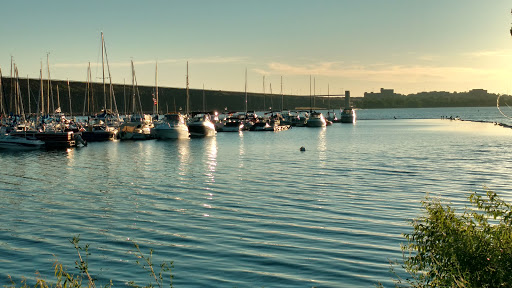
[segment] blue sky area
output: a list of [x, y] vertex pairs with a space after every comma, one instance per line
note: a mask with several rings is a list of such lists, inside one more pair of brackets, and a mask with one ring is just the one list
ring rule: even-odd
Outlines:
[[501, 0], [486, 1], [476, 0], [434, 0], [426, 1], [404, 0], [367, 0], [363, 1], [333, 0], [308, 1], [304, 0], [218, 1], [3, 1], [0, 10], [1, 28], [0, 67], [4, 76], [10, 75], [11, 57], [18, 68], [20, 77], [38, 78], [43, 63], [43, 78], [47, 78], [47, 53], [52, 79], [86, 81], [88, 62], [92, 67], [92, 74], [96, 81], [101, 82], [101, 32], [104, 32], [113, 83], [131, 83], [131, 60], [133, 60], [139, 85], [155, 85], [155, 66], [158, 61], [158, 86], [185, 87], [186, 65], [189, 61], [190, 88], [243, 91], [245, 86], [245, 70], [248, 70], [248, 91], [263, 92], [263, 75], [265, 75], [265, 92], [280, 93], [282, 76], [284, 93], [310, 95], [310, 75], [313, 80], [314, 95], [339, 94], [349, 89], [353, 96], [363, 96], [363, 92], [377, 92], [381, 88], [392, 88], [398, 93], [406, 94], [424, 91], [466, 91], [476, 88], [482, 88], [494, 93], [511, 93], [512, 41], [510, 34], [512, 2]]

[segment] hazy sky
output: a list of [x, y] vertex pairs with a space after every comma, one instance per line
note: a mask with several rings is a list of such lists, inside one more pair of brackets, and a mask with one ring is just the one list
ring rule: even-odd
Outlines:
[[512, 93], [512, 38], [510, 34], [512, 2], [503, 0], [430, 0], [426, 1], [404, 0], [309, 0], [271, 0], [249, 1], [238, 0], [138, 1], [27, 1], [2, 1], [0, 9], [0, 67], [4, 76], [10, 75], [11, 55], [18, 67], [21, 77], [39, 78], [41, 60], [43, 64], [43, 78], [47, 77], [46, 57], [48, 52], [52, 79], [86, 81], [87, 65], [91, 61], [93, 77], [101, 83], [101, 31], [104, 33], [113, 82], [131, 84], [130, 60], [134, 60], [135, 70], [139, 85], [155, 85], [155, 63], [158, 62], [158, 86], [185, 87], [186, 62], [189, 62], [190, 87], [243, 92], [245, 85], [245, 69], [248, 74], [248, 91], [263, 92], [263, 75], [265, 75], [266, 92], [280, 93], [282, 76], [284, 93], [310, 95], [310, 74], [314, 80], [317, 94], [336, 94], [349, 89], [353, 96], [362, 96], [364, 92], [377, 92], [381, 88], [392, 88], [398, 93], [406, 94], [424, 91], [466, 91], [476, 88], [482, 88], [494, 93]]

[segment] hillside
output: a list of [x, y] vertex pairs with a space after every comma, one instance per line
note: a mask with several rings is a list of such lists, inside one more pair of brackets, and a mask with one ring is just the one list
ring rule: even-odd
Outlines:
[[[106, 105], [108, 109], [118, 110], [122, 114], [131, 113], [134, 93], [131, 85], [114, 85], [111, 94], [107, 85], [104, 99], [103, 87], [102, 83], [94, 83], [88, 87], [86, 82], [69, 82], [69, 93], [67, 81], [52, 80], [49, 90], [47, 80], [43, 80], [43, 92], [45, 99], [45, 110], [54, 111], [60, 105], [62, 112], [67, 114], [71, 112], [75, 115], [90, 115], [99, 112]], [[380, 108], [403, 108], [492, 106], [496, 105], [497, 94], [489, 93], [485, 90], [476, 89], [468, 92], [423, 92], [409, 95], [395, 94], [365, 93], [365, 97], [352, 97], [351, 102], [354, 107], [363, 109]], [[298, 107], [311, 107], [339, 109], [344, 107], [344, 97], [334, 97], [318, 96], [311, 100], [309, 96], [283, 95], [273, 95], [257, 93], [248, 93], [247, 104], [249, 111], [276, 110], [296, 109]], [[233, 91], [207, 90], [190, 89], [190, 111], [225, 111], [245, 111], [245, 93]], [[178, 110], [186, 111], [186, 89], [182, 88], [159, 87], [159, 112], [164, 113]], [[28, 96], [27, 79], [19, 79], [19, 88], [21, 93], [24, 111], [34, 113], [41, 98], [41, 81], [37, 79], [29, 79], [30, 87], [30, 103]], [[3, 103], [7, 113], [13, 111], [15, 103], [14, 98], [16, 84], [13, 78], [3, 77], [2, 82]], [[137, 106], [142, 105], [143, 111], [150, 114], [154, 111], [153, 102], [154, 86], [138, 86], [140, 101], [135, 97]], [[501, 97], [505, 101], [512, 103], [511, 96]]]
[[[110, 93], [109, 86], [106, 85], [106, 100], [102, 83], [93, 83], [90, 87], [84, 82], [69, 82], [69, 94], [67, 81], [52, 80], [49, 90], [47, 80], [42, 80], [44, 99], [47, 108], [48, 94], [50, 94], [50, 111], [54, 111], [60, 104], [62, 112], [69, 113], [71, 109], [74, 115], [88, 115], [96, 113], [102, 109], [105, 102], [108, 109], [117, 107], [118, 111], [123, 114], [132, 111], [133, 97], [133, 89], [131, 85], [113, 85], [113, 93]], [[245, 92], [189, 89], [190, 111], [203, 111], [203, 92], [204, 94], [204, 106], [206, 111], [222, 111], [226, 108], [230, 111], [245, 111]], [[292, 109], [310, 106], [310, 97], [306, 96], [280, 95], [274, 95], [254, 93], [248, 93], [247, 101], [249, 111], [255, 111], [270, 110], [271, 106], [273, 110]], [[159, 113], [164, 113], [181, 109], [185, 112], [186, 106], [186, 88], [179, 88], [159, 87]], [[145, 112], [152, 113], [153, 109], [153, 96], [155, 88], [151, 86], [138, 86], [138, 95], [140, 95], [140, 104]], [[35, 113], [41, 97], [41, 81], [37, 79], [29, 79], [30, 87], [30, 112]], [[11, 78], [6, 77], [2, 79], [2, 89], [4, 97], [4, 104], [8, 111], [13, 111], [14, 101], [10, 95], [14, 95], [15, 84], [11, 85]], [[314, 105], [318, 107], [327, 108], [330, 102], [331, 108], [338, 109], [344, 104], [344, 97], [316, 97]], [[25, 113], [29, 111], [29, 105], [27, 83], [27, 79], [18, 79]], [[137, 107], [139, 106], [139, 99], [135, 96]]]

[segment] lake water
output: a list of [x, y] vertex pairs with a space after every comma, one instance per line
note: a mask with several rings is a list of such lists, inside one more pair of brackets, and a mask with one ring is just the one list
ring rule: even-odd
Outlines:
[[138, 243], [145, 254], [154, 249], [153, 262], [174, 261], [174, 287], [369, 287], [380, 281], [387, 286], [391, 284], [388, 259], [401, 259], [400, 243], [405, 239], [400, 235], [412, 231], [408, 221], [421, 215], [421, 202], [428, 193], [460, 206], [466, 204], [466, 197], [473, 191], [483, 191], [484, 185], [512, 202], [510, 150], [512, 146], [512, 130], [487, 123], [441, 120], [440, 116], [459, 116], [463, 119], [507, 122], [495, 108], [440, 108], [426, 109], [359, 110], [357, 124], [335, 124], [326, 128], [296, 128], [280, 132], [219, 133], [216, 137], [178, 141], [163, 141], [90, 143], [88, 147], [58, 151], [37, 151], [21, 153], [0, 153], [0, 284], [9, 284], [8, 274], [18, 281], [23, 276], [34, 280], [36, 271], [47, 280], [53, 280], [52, 263], [57, 259], [73, 271], [77, 257], [70, 239], [80, 234], [81, 244], [90, 244], [89, 268], [100, 285], [112, 279], [115, 287], [123, 287], [129, 280], [145, 286], [152, 279], [137, 265], [132, 241]]

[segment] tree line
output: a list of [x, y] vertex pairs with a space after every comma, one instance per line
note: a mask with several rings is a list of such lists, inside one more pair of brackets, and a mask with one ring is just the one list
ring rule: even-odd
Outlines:
[[[1, 85], [2, 101], [5, 112], [9, 114], [15, 111], [14, 105], [21, 101], [14, 101], [17, 88], [22, 100], [23, 109], [24, 113], [35, 113], [41, 110], [41, 89], [44, 100], [45, 111], [54, 111], [60, 108], [63, 113], [77, 115], [93, 115], [105, 108], [117, 111], [121, 114], [129, 114], [133, 111], [140, 112], [140, 106], [145, 113], [153, 113], [156, 108], [153, 101], [156, 96], [155, 86], [144, 86], [132, 87], [132, 85], [114, 84], [111, 89], [108, 84], [104, 87], [102, 83], [69, 82], [60, 80], [18, 79], [3, 77]], [[468, 92], [423, 92], [406, 95], [395, 93], [351, 98], [351, 105], [355, 108], [367, 109], [378, 108], [412, 108], [435, 107], [479, 107], [496, 105], [497, 94], [489, 93], [485, 90], [472, 90]], [[344, 96], [319, 96], [313, 97], [307, 96], [254, 93], [247, 93], [247, 111], [269, 111], [294, 110], [300, 107], [304, 109], [311, 107], [318, 109], [344, 109]], [[246, 111], [245, 92], [213, 90], [189, 89], [189, 111]], [[186, 88], [180, 88], [158, 87], [158, 113], [186, 111]], [[502, 101], [512, 101], [511, 96], [501, 97]]]

